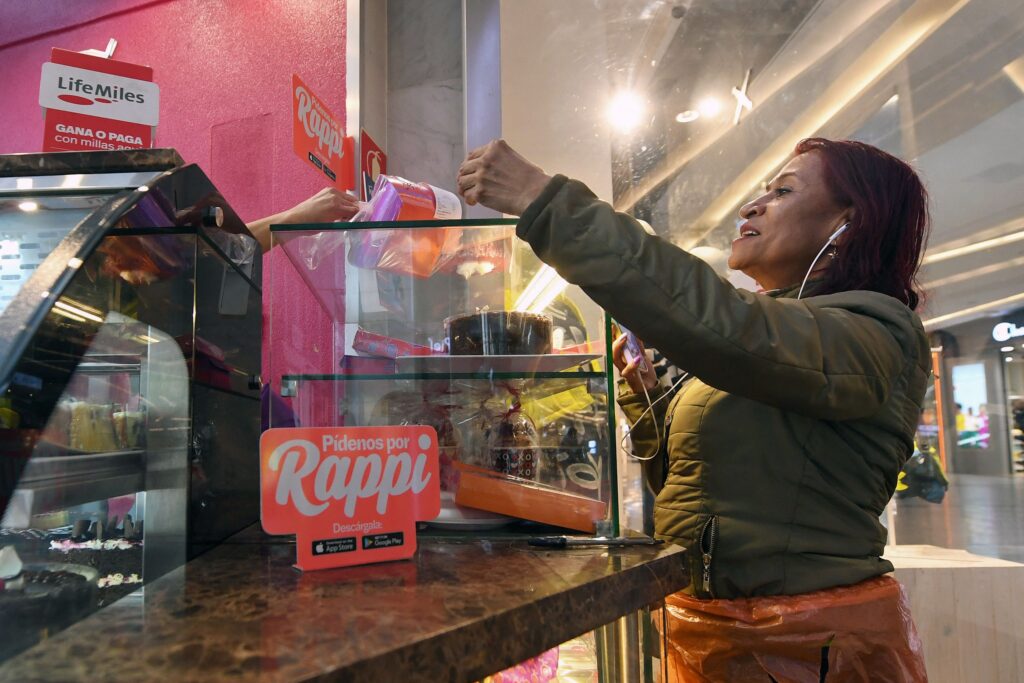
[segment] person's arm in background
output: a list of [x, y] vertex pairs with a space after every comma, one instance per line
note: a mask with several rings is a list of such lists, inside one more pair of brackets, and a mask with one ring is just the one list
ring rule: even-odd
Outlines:
[[265, 253], [272, 247], [271, 241], [270, 226], [276, 224], [322, 223], [349, 220], [358, 210], [358, 200], [352, 195], [333, 188], [324, 188], [314, 195], [287, 210], [247, 223], [248, 229], [257, 240]]

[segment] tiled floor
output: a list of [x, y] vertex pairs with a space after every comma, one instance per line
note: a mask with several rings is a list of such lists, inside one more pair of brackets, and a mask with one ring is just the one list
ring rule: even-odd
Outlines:
[[917, 498], [898, 500], [896, 507], [895, 528], [896, 544], [926, 544], [949, 548], [965, 549], [972, 553], [1024, 563], [1024, 475], [994, 477], [977, 475], [950, 475], [950, 488], [942, 504], [933, 504]]

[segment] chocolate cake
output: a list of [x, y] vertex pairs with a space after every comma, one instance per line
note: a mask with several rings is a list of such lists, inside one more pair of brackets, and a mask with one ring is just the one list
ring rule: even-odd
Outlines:
[[445, 322], [445, 329], [449, 342], [449, 352], [453, 355], [534, 355], [547, 354], [552, 351], [552, 322], [549, 316], [516, 311], [489, 311], [449, 318]]
[[[102, 577], [120, 574], [125, 577], [135, 574], [142, 575], [143, 546], [141, 542], [122, 539], [82, 541], [62, 540], [50, 540], [48, 557], [55, 562], [64, 562], [91, 567]], [[101, 605], [109, 604], [139, 587], [123, 584], [108, 584], [114, 587], [100, 592]]]
[[3, 625], [4, 637], [0, 639], [0, 660], [6, 659], [38, 642], [43, 638], [70, 625], [93, 611], [97, 605], [97, 589], [94, 570], [84, 567], [49, 564], [29, 565], [16, 577], [6, 580], [0, 593], [0, 621]]

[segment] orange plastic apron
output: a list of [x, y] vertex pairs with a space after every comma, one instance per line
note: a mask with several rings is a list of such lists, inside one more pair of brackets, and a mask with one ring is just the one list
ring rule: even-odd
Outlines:
[[[667, 664], [670, 683], [756, 681], [786, 683], [806, 683], [859, 681], [913, 683], [927, 681], [922, 646], [911, 616], [908, 601], [902, 586], [890, 576], [881, 576], [853, 585], [797, 595], [727, 600], [701, 600], [679, 593], [666, 597], [663, 617], [655, 613], [655, 623], [667, 631]], [[827, 674], [821, 675], [827, 660]]]

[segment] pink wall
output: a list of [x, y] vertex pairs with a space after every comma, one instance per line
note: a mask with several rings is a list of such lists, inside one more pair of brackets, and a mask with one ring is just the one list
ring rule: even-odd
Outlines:
[[[320, 175], [291, 151], [291, 74], [296, 72], [343, 120], [345, 111], [345, 0], [292, 1], [128, 0], [5, 0], [0, 7], [0, 62], [3, 121], [0, 127], [0, 153], [39, 151], [43, 125], [38, 100], [39, 71], [53, 47], [77, 50], [105, 47], [110, 37], [118, 39], [117, 59], [151, 66], [160, 89], [161, 107], [155, 145], [176, 148], [185, 160], [200, 165], [243, 219], [250, 220], [288, 208], [324, 186]], [[268, 271], [274, 268], [274, 297], [289, 302], [288, 316], [281, 320], [283, 330], [303, 330], [324, 339], [329, 333], [329, 321], [305, 290], [283, 255], [276, 250], [264, 260]], [[328, 372], [333, 360], [327, 354], [311, 360], [310, 371]], [[264, 310], [271, 298], [265, 273]], [[266, 372], [270, 344], [264, 344], [264, 368]], [[275, 364], [283, 349], [275, 342]]]

